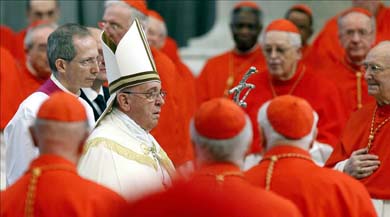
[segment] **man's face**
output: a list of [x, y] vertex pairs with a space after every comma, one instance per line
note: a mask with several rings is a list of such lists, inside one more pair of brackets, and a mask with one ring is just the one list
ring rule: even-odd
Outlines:
[[366, 68], [365, 79], [368, 85], [368, 93], [376, 98], [379, 103], [385, 102], [390, 103], [390, 56], [389, 52], [390, 48], [390, 44], [385, 45], [380, 45], [372, 49], [368, 54], [364, 62]]
[[96, 42], [94, 38], [90, 36], [86, 36], [81, 38], [76, 36], [73, 40], [76, 52], [76, 56], [71, 61], [66, 63], [66, 70], [65, 74], [68, 85], [72, 86], [72, 90], [73, 89], [77, 90], [83, 87], [91, 87], [94, 81], [99, 70], [98, 65], [98, 56], [99, 54], [97, 50], [97, 46]]
[[103, 55], [102, 44], [100, 38], [101, 30], [100, 30], [96, 28], [89, 28], [89, 30], [93, 36], [97, 44], [100, 62], [99, 60], [99, 71], [97, 75], [97, 80], [106, 81], [107, 79], [107, 77], [105, 63]]
[[128, 30], [132, 21], [129, 9], [125, 7], [122, 7], [117, 5], [113, 5], [106, 9], [103, 16], [102, 25], [103, 29], [107, 35], [107, 36], [113, 40], [115, 44], [118, 44]]
[[166, 37], [166, 33], [164, 25], [162, 22], [154, 18], [149, 18], [148, 22], [147, 31], [147, 38], [150, 45], [158, 49], [161, 49], [163, 46], [165, 42]]
[[59, 9], [55, 0], [30, 0], [30, 8], [28, 12], [27, 11], [28, 20], [30, 24], [36, 21], [43, 20], [41, 21], [46, 21], [49, 23], [55, 23], [58, 21], [59, 17]]
[[259, 19], [254, 12], [247, 10], [241, 10], [233, 15], [232, 23], [230, 25], [234, 41], [235, 41], [236, 47], [240, 52], [245, 52], [249, 50], [257, 43], [258, 37], [261, 31], [261, 27], [259, 21]]
[[130, 110], [128, 114], [135, 122], [141, 126], [144, 130], [149, 131], [156, 127], [159, 119], [162, 105], [166, 102], [164, 100], [159, 94], [157, 98], [153, 99], [153, 97], [149, 98], [148, 99], [148, 95], [152, 95], [155, 94], [160, 93], [161, 89], [161, 83], [159, 82], [153, 81], [130, 88], [127, 90], [131, 92], [142, 93], [149, 93], [147, 94], [127, 94], [131, 101]]
[[51, 73], [50, 67], [48, 62], [46, 50], [47, 46], [47, 40], [49, 36], [54, 30], [53, 28], [49, 27], [42, 27], [44, 28], [39, 28], [37, 29], [33, 32], [32, 45], [27, 51], [27, 59], [35, 71], [38, 77], [42, 79], [46, 79], [50, 77]]
[[291, 45], [289, 39], [288, 33], [284, 32], [276, 31], [271, 31], [266, 33], [263, 48], [263, 52], [265, 56], [269, 72], [273, 76], [282, 80], [286, 80], [292, 77], [294, 68], [301, 56], [299, 49]]
[[360, 13], [353, 12], [346, 15], [342, 18], [341, 25], [339, 31], [339, 37], [341, 45], [345, 49], [347, 57], [353, 62], [359, 62], [363, 61], [374, 41], [374, 37], [375, 35], [370, 22], [370, 18]]
[[305, 45], [308, 41], [311, 36], [313, 31], [311, 26], [310, 23], [310, 16], [305, 13], [298, 11], [294, 11], [294, 10], [290, 12], [287, 18], [289, 20], [296, 25], [300, 32], [301, 37], [302, 41], [302, 44]]

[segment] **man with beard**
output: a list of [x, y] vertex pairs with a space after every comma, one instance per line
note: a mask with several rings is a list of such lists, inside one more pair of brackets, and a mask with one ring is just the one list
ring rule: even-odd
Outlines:
[[297, 4], [293, 6], [286, 12], [285, 18], [289, 20], [296, 25], [300, 32], [301, 37], [302, 41], [302, 46], [301, 50], [302, 54], [302, 58], [303, 60], [306, 56], [311, 47], [310, 43], [309, 45], [309, 40], [313, 33], [313, 16], [311, 8], [304, 4]]
[[198, 104], [213, 98], [219, 97], [228, 96], [228, 90], [237, 85], [247, 70], [252, 66], [254, 66], [258, 69], [265, 67], [265, 60], [259, 45], [257, 44], [258, 37], [262, 29], [262, 12], [259, 6], [253, 2], [245, 1], [239, 3], [233, 8], [230, 26], [235, 44], [235, 48], [227, 52], [212, 58], [207, 61], [196, 82]]

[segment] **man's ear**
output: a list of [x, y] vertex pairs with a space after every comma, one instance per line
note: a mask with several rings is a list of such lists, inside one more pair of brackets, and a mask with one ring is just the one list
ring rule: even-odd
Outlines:
[[35, 133], [34, 127], [32, 126], [31, 126], [27, 129], [29, 129], [29, 132], [31, 136], [33, 143], [34, 146], [37, 147], [38, 147], [38, 143], [36, 134]]
[[90, 134], [88, 130], [86, 130], [84, 135], [83, 137], [80, 141], [80, 143], [78, 147], [78, 152], [79, 156], [81, 156], [84, 150], [85, 144], [87, 139]]
[[118, 93], [116, 100], [117, 100], [118, 105], [121, 110], [126, 111], [124, 112], [130, 111], [131, 107], [131, 103], [130, 99], [125, 95], [127, 94], [122, 93]]
[[61, 59], [56, 59], [55, 64], [57, 71], [57, 72], [62, 73], [64, 73], [66, 70], [67, 65], [65, 60]]

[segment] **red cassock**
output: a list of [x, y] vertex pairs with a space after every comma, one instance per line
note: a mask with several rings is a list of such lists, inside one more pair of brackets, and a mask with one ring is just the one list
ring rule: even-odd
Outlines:
[[259, 71], [266, 68], [265, 59], [261, 50], [259, 46], [249, 53], [245, 54], [239, 54], [233, 50], [222, 54], [212, 58], [207, 61], [202, 71], [196, 81], [197, 99], [199, 105], [203, 102], [207, 101], [213, 98], [228, 96], [227, 91], [238, 84], [244, 75], [248, 70], [251, 66], [255, 66]]
[[24, 47], [24, 40], [27, 33], [27, 29], [30, 27], [28, 27], [15, 34], [14, 45], [14, 49], [12, 52], [13, 55], [20, 65], [21, 65], [25, 64], [26, 60], [26, 55]]
[[[306, 151], [300, 148], [287, 145], [281, 145], [271, 149], [264, 155], [264, 159], [256, 166], [245, 173], [246, 177], [252, 184], [262, 187], [266, 187], [266, 177], [270, 177], [270, 181], [268, 185], [270, 190], [294, 202], [300, 210], [304, 217], [325, 217], [332, 216], [355, 217], [375, 217], [376, 213], [371, 201], [369, 194], [362, 184], [347, 175], [331, 169], [319, 167], [310, 159], [310, 154]], [[268, 173], [271, 160], [277, 157], [273, 167], [272, 173]]]
[[[343, 48], [341, 47], [338, 36], [338, 27], [337, 22], [338, 16], [335, 16], [328, 21], [320, 32], [317, 36], [313, 43], [313, 47], [310, 52], [308, 56], [308, 63], [320, 68], [326, 66], [329, 62], [332, 63], [332, 62], [342, 60], [345, 52]], [[385, 40], [390, 40], [390, 8], [386, 7], [381, 3], [376, 18], [376, 43]]]
[[19, 68], [14, 58], [11, 54], [6, 48], [0, 47], [0, 97], [0, 129], [3, 130], [7, 124], [15, 114], [18, 108], [20, 103], [23, 101], [24, 97], [22, 90], [21, 80], [21, 73]]
[[262, 72], [254, 75], [248, 79], [248, 83], [252, 83], [256, 86], [249, 94], [246, 101], [247, 105], [246, 111], [251, 119], [253, 127], [254, 139], [251, 152], [253, 153], [257, 153], [261, 151], [258, 128], [257, 119], [257, 113], [261, 106], [267, 101], [277, 96], [288, 94], [300, 97], [308, 101], [319, 116], [317, 141], [335, 146], [339, 140], [339, 137], [346, 121], [346, 116], [339, 90], [337, 89], [336, 85], [331, 82], [303, 64], [298, 64], [296, 72], [292, 78], [287, 81], [283, 81], [272, 79], [268, 71]]
[[178, 48], [177, 44], [174, 39], [168, 36], [167, 36], [164, 44], [160, 51], [161, 51], [167, 55], [173, 62], [176, 62], [181, 59], [180, 58], [178, 54]]
[[345, 60], [341, 61], [337, 61], [333, 63], [329, 63], [326, 67], [319, 71], [322, 74], [330, 80], [331, 80], [336, 84], [340, 91], [344, 102], [345, 110], [347, 113], [347, 117], [354, 111], [361, 108], [365, 104], [376, 101], [374, 100], [376, 99], [368, 94], [368, 89], [367, 84], [364, 78], [364, 68], [359, 66], [355, 66], [349, 63]]
[[136, 217], [141, 216], [165, 216], [210, 217], [225, 216], [234, 217], [243, 216], [247, 217], [270, 216], [288, 216], [293, 217], [301, 215], [295, 206], [289, 201], [272, 193], [250, 185], [244, 178], [238, 167], [227, 163], [221, 164], [209, 165], [198, 171], [190, 181], [177, 183], [168, 191], [154, 195], [139, 201], [132, 206], [129, 213]]
[[300, 60], [305, 61], [308, 57], [308, 56], [311, 51], [310, 51], [312, 48], [312, 46], [308, 44], [304, 45], [303, 45], [301, 49], [302, 57], [302, 59]]
[[25, 63], [21, 69], [22, 75], [21, 83], [23, 90], [23, 99], [27, 98], [30, 95], [34, 92], [41, 86], [43, 85], [48, 78], [46, 79], [41, 79], [36, 76], [34, 76], [27, 68]]
[[7, 26], [3, 25], [0, 25], [0, 46], [7, 49], [11, 54], [14, 50], [15, 42], [14, 44], [15, 38], [15, 32], [13, 32], [13, 30]]
[[157, 127], [152, 130], [151, 133], [159, 143], [176, 166], [193, 159], [193, 149], [190, 141], [187, 124], [185, 116], [186, 114], [186, 102], [182, 92], [179, 91], [182, 87], [180, 76], [173, 62], [163, 53], [154, 48], [151, 48], [152, 54], [155, 61], [158, 73], [159, 73], [162, 84], [162, 88], [167, 92], [167, 96], [165, 100], [165, 104], [163, 105]]
[[[20, 178], [16, 183], [10, 186], [3, 192], [1, 192], [1, 217], [19, 216], [25, 216], [26, 209], [29, 210], [30, 216], [50, 217], [55, 216], [81, 216], [86, 217], [91, 216], [122, 216], [126, 203], [124, 199], [114, 192], [93, 182], [80, 177], [77, 173], [76, 165], [69, 161], [61, 157], [54, 155], [43, 155], [33, 161], [25, 175]], [[33, 184], [32, 178], [37, 176], [36, 180], [36, 184]], [[26, 200], [28, 204], [26, 208]]]
[[[353, 151], [367, 147], [371, 128], [375, 129], [387, 119], [390, 119], [390, 105], [378, 106], [377, 110], [375, 113], [376, 103], [371, 103], [366, 105], [361, 109], [352, 114], [345, 128], [341, 138], [341, 142], [336, 148], [326, 163], [326, 166], [332, 167], [337, 163], [350, 157]], [[370, 148], [369, 153], [379, 156], [380, 165], [378, 169], [371, 175], [360, 180], [366, 187], [372, 198], [389, 200], [390, 198], [390, 150], [389, 146], [390, 138], [390, 122], [386, 122], [374, 135], [374, 139]], [[374, 126], [372, 126], [372, 120], [375, 112]]]
[[[160, 50], [170, 58], [175, 65], [178, 73], [178, 79], [176, 83], [176, 87], [175, 94], [181, 94], [181, 99], [185, 103], [179, 108], [183, 111], [182, 120], [186, 123], [184, 124], [185, 128], [185, 137], [184, 141], [189, 142], [189, 146], [193, 147], [192, 146], [190, 136], [189, 124], [192, 117], [195, 111], [196, 107], [196, 101], [195, 78], [193, 74], [189, 68], [183, 63], [178, 54], [178, 48], [176, 43], [173, 39], [168, 36], [166, 39], [164, 46]], [[186, 160], [192, 160], [193, 156], [192, 147], [189, 151], [188, 155], [190, 158], [184, 160], [182, 163]]]

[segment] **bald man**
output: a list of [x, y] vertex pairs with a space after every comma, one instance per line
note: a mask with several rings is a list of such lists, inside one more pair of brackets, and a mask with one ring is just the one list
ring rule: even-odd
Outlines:
[[376, 99], [376, 102], [369, 103], [359, 110], [352, 114], [347, 124], [341, 139], [340, 145], [336, 147], [330, 158], [327, 162], [327, 166], [333, 167], [358, 179], [365, 185], [374, 201], [375, 206], [379, 217], [389, 216], [390, 212], [390, 188], [389, 184], [390, 170], [390, 150], [388, 145], [390, 140], [390, 57], [389, 53], [390, 47], [390, 41], [384, 41], [371, 49], [364, 61], [365, 71], [365, 79], [368, 85], [368, 93]]
[[81, 155], [84, 144], [86, 139], [89, 134], [89, 127], [85, 108], [75, 96], [64, 92], [56, 92], [43, 102], [38, 112], [37, 118], [29, 129], [35, 145], [40, 149], [40, 156], [32, 161], [26, 173], [14, 184], [10, 186], [3, 192], [1, 192], [1, 216], [54, 216], [60, 214], [67, 216], [120, 216], [121, 209], [126, 205], [125, 200], [115, 193], [108, 189], [97, 184], [82, 178], [77, 174], [76, 165]]
[[257, 186], [262, 187], [288, 199], [295, 203], [305, 217], [341, 216], [346, 217], [358, 217], [362, 216], [371, 217], [375, 217], [376, 214], [368, 193], [362, 184], [348, 176], [333, 170], [315, 165], [308, 151], [315, 140], [318, 120], [318, 116], [307, 101], [299, 97], [288, 95], [282, 95], [274, 98], [266, 102], [260, 109], [258, 113], [257, 120], [265, 138], [266, 144], [266, 151], [261, 162], [246, 173], [247, 179], [253, 184]]
[[178, 184], [171, 189], [164, 193], [151, 196], [136, 203], [130, 213], [136, 216], [188, 216], [192, 217], [199, 216], [229, 216], [233, 217], [244, 216], [248, 217], [263, 216], [286, 216], [295, 217], [302, 216], [291, 202], [284, 199], [262, 189], [251, 186], [244, 178], [240, 168], [243, 163], [243, 158], [252, 138], [251, 123], [244, 111], [230, 99], [216, 98], [202, 104], [195, 114], [191, 123], [191, 133], [196, 153], [196, 170], [189, 181]]

